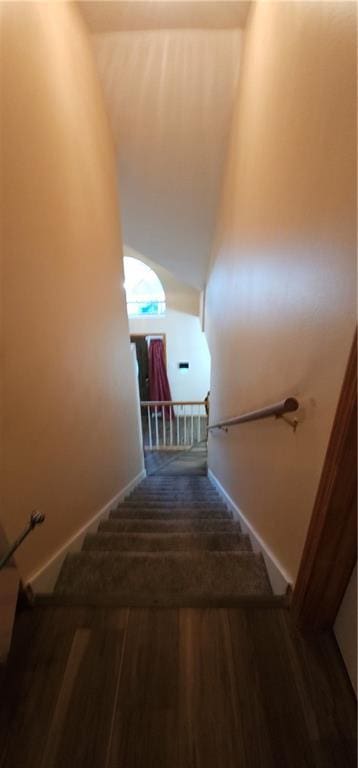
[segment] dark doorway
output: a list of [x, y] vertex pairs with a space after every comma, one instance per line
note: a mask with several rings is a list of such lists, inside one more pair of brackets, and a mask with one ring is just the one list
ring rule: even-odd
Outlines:
[[149, 344], [150, 340], [159, 339], [163, 340], [164, 350], [165, 365], [167, 365], [166, 342], [166, 334], [142, 334], [130, 334], [130, 341], [136, 345], [136, 354], [138, 365], [138, 376], [140, 399], [142, 401], [150, 401], [149, 374]]
[[147, 401], [149, 398], [149, 366], [148, 349], [147, 336], [131, 335], [130, 339], [133, 344], [134, 342], [136, 349], [136, 354], [138, 365], [138, 379], [140, 398], [141, 401]]

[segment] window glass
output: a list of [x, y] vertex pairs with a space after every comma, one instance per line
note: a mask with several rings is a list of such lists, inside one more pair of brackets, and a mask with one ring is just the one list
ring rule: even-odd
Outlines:
[[125, 286], [128, 316], [161, 315], [165, 312], [165, 294], [161, 282], [153, 270], [148, 266], [139, 260], [131, 257], [124, 257]]

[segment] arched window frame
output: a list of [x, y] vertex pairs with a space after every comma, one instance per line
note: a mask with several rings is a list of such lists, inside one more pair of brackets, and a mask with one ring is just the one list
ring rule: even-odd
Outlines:
[[166, 308], [165, 293], [161, 282], [155, 271], [141, 260], [131, 257], [125, 255], [124, 260], [125, 285], [128, 317], [131, 318], [137, 317], [158, 316], [163, 317]]

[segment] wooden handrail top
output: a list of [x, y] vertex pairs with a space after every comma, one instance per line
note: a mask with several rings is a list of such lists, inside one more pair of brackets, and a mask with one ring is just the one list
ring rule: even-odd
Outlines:
[[210, 425], [209, 424], [208, 431], [217, 428], [224, 428], [251, 421], [263, 419], [274, 416], [278, 418], [287, 413], [294, 412], [299, 408], [299, 404], [296, 398], [292, 397], [289, 397], [284, 400], [269, 406], [246, 413], [233, 418]]
[[143, 407], [154, 406], [152, 407], [163, 406], [161, 407], [168, 406], [174, 406], [178, 405], [182, 406], [187, 405], [200, 405], [204, 406], [206, 401], [141, 401], [140, 405]]

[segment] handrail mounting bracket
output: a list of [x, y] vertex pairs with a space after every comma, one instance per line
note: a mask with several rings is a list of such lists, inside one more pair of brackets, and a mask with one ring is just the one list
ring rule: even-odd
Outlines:
[[292, 428], [294, 433], [296, 432], [299, 422], [297, 418], [292, 419], [286, 415], [284, 414], [279, 414], [275, 417], [278, 419], [281, 419], [287, 423]]

